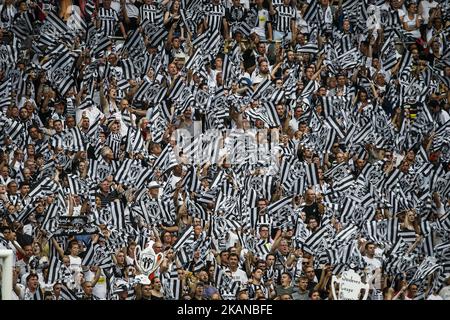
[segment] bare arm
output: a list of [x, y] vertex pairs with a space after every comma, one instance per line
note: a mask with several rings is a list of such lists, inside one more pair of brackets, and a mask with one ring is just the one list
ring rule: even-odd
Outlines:
[[98, 266], [94, 277], [92, 281], [92, 285], [95, 286], [97, 283], [101, 275], [101, 268], [99, 267]]
[[108, 103], [104, 93], [103, 80], [99, 83], [99, 89], [100, 103], [104, 113], [106, 114], [109, 112], [108, 107]]
[[60, 247], [58, 243], [55, 239], [56, 238], [52, 238], [52, 242], [61, 258], [64, 258], [62, 257], [66, 254], [64, 254], [64, 250]]
[[229, 31], [229, 25], [226, 19], [224, 18], [223, 17], [222, 21], [224, 29], [224, 37], [225, 39], [229, 39], [230, 38]]
[[271, 78], [274, 79], [275, 77], [275, 75], [278, 70], [281, 66], [283, 62], [281, 61], [279, 62], [278, 62], [272, 70], [271, 74]]
[[281, 236], [277, 237], [276, 237], [272, 245], [271, 250], [270, 252], [273, 253], [275, 252], [279, 245], [282, 238]]
[[165, 11], [163, 24], [166, 25], [167, 25], [170, 20], [170, 14], [168, 10], [166, 13]]
[[311, 80], [313, 81], [317, 79], [318, 77], [320, 81], [320, 74], [323, 70], [325, 67], [323, 64], [318, 70], [312, 77]]
[[127, 25], [130, 21], [128, 15], [127, 9], [125, 3], [125, 1], [123, 0], [120, 1], [121, 11], [125, 22]]
[[291, 39], [296, 39], [297, 32], [297, 28], [296, 24], [295, 19], [292, 19], [291, 22], [291, 26], [292, 34]]
[[297, 259], [296, 260], [296, 255], [292, 252], [291, 252], [288, 258], [285, 263], [285, 265], [287, 268], [291, 268], [293, 264]]
[[18, 252], [20, 252], [21, 255], [25, 256], [25, 252], [18, 242], [15, 240], [11, 241], [11, 242]]
[[13, 275], [12, 284], [12, 288], [14, 292], [19, 298], [20, 300], [21, 292], [19, 285], [18, 287], [17, 281], [19, 276], [19, 272], [14, 269], [16, 268], [13, 268]]
[[72, 195], [69, 195], [69, 199], [68, 201], [69, 205], [68, 209], [69, 213], [68, 211], [68, 216], [72, 216], [73, 215], [74, 203]]
[[317, 290], [324, 290], [331, 276], [330, 266], [327, 266], [323, 268], [322, 271], [319, 283], [316, 285], [314, 289]]
[[273, 30], [271, 22], [268, 22], [267, 25], [267, 41], [270, 42], [272, 41], [273, 37]]
[[125, 38], [127, 38], [127, 34], [125, 30], [124, 26], [122, 22], [120, 22], [119, 25], [120, 30], [123, 36], [123, 38], [127, 39]]

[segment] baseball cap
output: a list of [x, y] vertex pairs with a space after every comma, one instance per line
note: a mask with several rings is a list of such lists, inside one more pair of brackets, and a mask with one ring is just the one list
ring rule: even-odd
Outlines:
[[157, 188], [161, 187], [158, 182], [154, 181], [151, 181], [148, 186], [148, 188]]

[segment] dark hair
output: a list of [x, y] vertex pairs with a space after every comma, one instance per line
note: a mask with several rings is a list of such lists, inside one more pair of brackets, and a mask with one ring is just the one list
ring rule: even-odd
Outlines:
[[229, 252], [228, 250], [224, 250], [220, 252], [220, 256], [221, 256], [226, 253], [230, 253]]
[[229, 259], [232, 257], [236, 257], [238, 260], [239, 262], [239, 255], [238, 257], [237, 253], [230, 253], [229, 255]]
[[16, 181], [14, 180], [10, 181], [7, 185], [8, 188], [11, 184], [16, 183], [14, 184], [18, 185]]
[[26, 278], [26, 282], [27, 282], [32, 278], [38, 278], [38, 275], [35, 273], [30, 273]]
[[298, 282], [303, 281], [307, 281], [308, 283], [309, 279], [305, 276], [301, 276], [298, 278]]
[[316, 289], [312, 289], [314, 290], [310, 290], [309, 295], [307, 295], [311, 298], [314, 293], [319, 293], [320, 296], [320, 291]]
[[[256, 266], [252, 272], [252, 274], [256, 272], [258, 270], [264, 271], [261, 269], [263, 268], [257, 267]], [[264, 262], [265, 264], [265, 261]]]
[[36, 125], [30, 125], [32, 126], [28, 127], [28, 131], [32, 130], [30, 129], [36, 129], [39, 133], [40, 131], [40, 130], [38, 126]]
[[370, 242], [370, 241], [366, 243], [365, 246], [366, 251], [368, 247], [370, 245], [375, 245], [375, 243], [374, 242]]
[[312, 217], [308, 217], [306, 221], [306, 224], [309, 224], [311, 220], [316, 220], [314, 221], [318, 222], [318, 219], [314, 216], [310, 216]]
[[78, 241], [74, 239], [70, 241], [68, 245], [68, 249], [72, 249], [72, 248], [75, 244], [78, 245], [79, 245]]
[[161, 279], [158, 277], [154, 277], [151, 281], [152, 286], [154, 284], [156, 279]]
[[269, 256], [273, 256], [275, 258], [276, 257], [275, 254], [271, 253], [268, 253], [266, 256], [266, 261]]
[[24, 181], [20, 183], [19, 188], [22, 188], [24, 186], [30, 186], [30, 183], [26, 181]]
[[8, 230], [12, 231], [12, 228], [8, 225], [0, 227], [0, 232], [2, 233], [7, 230]]

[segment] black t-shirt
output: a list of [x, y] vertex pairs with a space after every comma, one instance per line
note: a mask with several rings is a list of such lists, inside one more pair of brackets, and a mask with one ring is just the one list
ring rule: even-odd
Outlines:
[[31, 245], [33, 242], [33, 237], [27, 234], [19, 232], [17, 232], [16, 235], [16, 240], [19, 244], [20, 246]]
[[314, 281], [309, 281], [307, 286], [307, 290], [309, 291], [312, 291], [318, 283]]
[[46, 111], [42, 111], [42, 109], [41, 108], [38, 112], [38, 115], [43, 124], [47, 124], [48, 120], [49, 119], [50, 119], [53, 112], [50, 108], [47, 108]]
[[320, 223], [320, 215], [319, 208], [318, 204], [314, 202], [310, 205], [305, 205], [304, 209], [302, 210], [305, 212], [306, 216], [306, 221], [307, 223], [310, 218], [315, 218], [318, 223]]

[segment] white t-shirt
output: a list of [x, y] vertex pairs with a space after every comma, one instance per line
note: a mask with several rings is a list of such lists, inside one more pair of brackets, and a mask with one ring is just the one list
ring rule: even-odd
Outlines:
[[243, 284], [246, 284], [248, 282], [248, 278], [246, 273], [242, 270], [238, 268], [235, 272], [231, 272], [233, 280], [236, 281], [240, 281], [242, 285]]
[[293, 117], [289, 122], [289, 126], [291, 127], [294, 132], [298, 131], [299, 124], [299, 120]]
[[310, 28], [308, 23], [302, 16], [299, 10], [297, 10], [297, 17], [296, 21], [297, 29], [298, 29], [300, 33], [305, 33], [303, 34], [310, 33]]
[[[403, 18], [403, 22], [407, 24], [407, 26], [411, 28], [416, 26], [416, 21], [418, 17], [418, 16], [416, 13], [412, 19], [409, 18], [407, 14], [405, 14]], [[415, 30], [410, 31], [406, 31], [413, 36], [413, 37], [418, 38], [421, 36], [419, 28]]]
[[397, 9], [398, 14], [400, 19], [402, 19], [405, 15], [405, 11], [402, 9]]
[[[106, 299], [107, 291], [107, 287], [106, 283], [107, 279], [102, 269], [101, 273], [99, 278], [96, 284], [93, 288], [93, 295], [94, 295], [101, 299]], [[89, 270], [89, 271], [84, 274], [86, 281], [92, 281], [95, 277], [95, 273]]]
[[382, 267], [382, 264], [380, 260], [376, 258], [370, 258], [366, 256], [363, 256], [364, 261], [367, 263], [367, 266], [370, 272], [371, 273], [375, 271], [377, 269]]
[[69, 254], [70, 264], [70, 269], [76, 272], [79, 271], [81, 271], [81, 265], [82, 259], [79, 257], [74, 257], [70, 255]]
[[430, 2], [426, 0], [427, 1], [423, 0], [425, 1], [421, 1], [420, 6], [423, 8], [422, 15], [424, 23], [424, 24], [428, 24], [429, 19], [430, 15], [429, 13], [430, 9], [437, 7], [439, 4], [438, 2], [434, 1], [434, 0]]
[[447, 287], [442, 288], [440, 292], [439, 291], [439, 295], [442, 297], [443, 300], [450, 300], [450, 286], [445, 286]]
[[239, 240], [238, 236], [234, 233], [235, 232], [230, 231], [228, 233], [229, 236], [226, 244], [227, 248], [234, 247], [235, 243], [237, 243]]
[[264, 9], [258, 10], [258, 22], [256, 26], [254, 27], [253, 31], [259, 36], [262, 41], [266, 41], [266, 36], [265, 27], [267, 22], [270, 21], [270, 16], [268, 10], [263, 8]]
[[265, 75], [258, 73], [257, 75], [255, 72], [251, 79], [253, 84], [258, 84], [268, 79], [270, 80], [270, 73], [269, 73]]
[[98, 116], [100, 116], [100, 118], [104, 118], [104, 114], [95, 106], [91, 106], [85, 109], [80, 109], [76, 111], [76, 123], [80, 123], [81, 120], [83, 115], [85, 115], [88, 119], [89, 117], [89, 124], [91, 125], [94, 123]]
[[[34, 300], [34, 296], [35, 292], [31, 292], [28, 287], [25, 286], [21, 284], [17, 284], [17, 285], [19, 288], [19, 297], [18, 295], [19, 300]], [[38, 289], [39, 291], [39, 288]]]
[[134, 265], [135, 259], [134, 259], [127, 255], [126, 257], [126, 261], [127, 265]]
[[[126, 5], [127, 14], [129, 18], [137, 18], [139, 14], [139, 12], [138, 8], [134, 5], [135, 0], [126, 0]], [[120, 2], [119, 0], [114, 0], [111, 2], [111, 6], [117, 13], [121, 13], [121, 9]]]
[[442, 297], [436, 294], [432, 294], [425, 300], [444, 300]]

